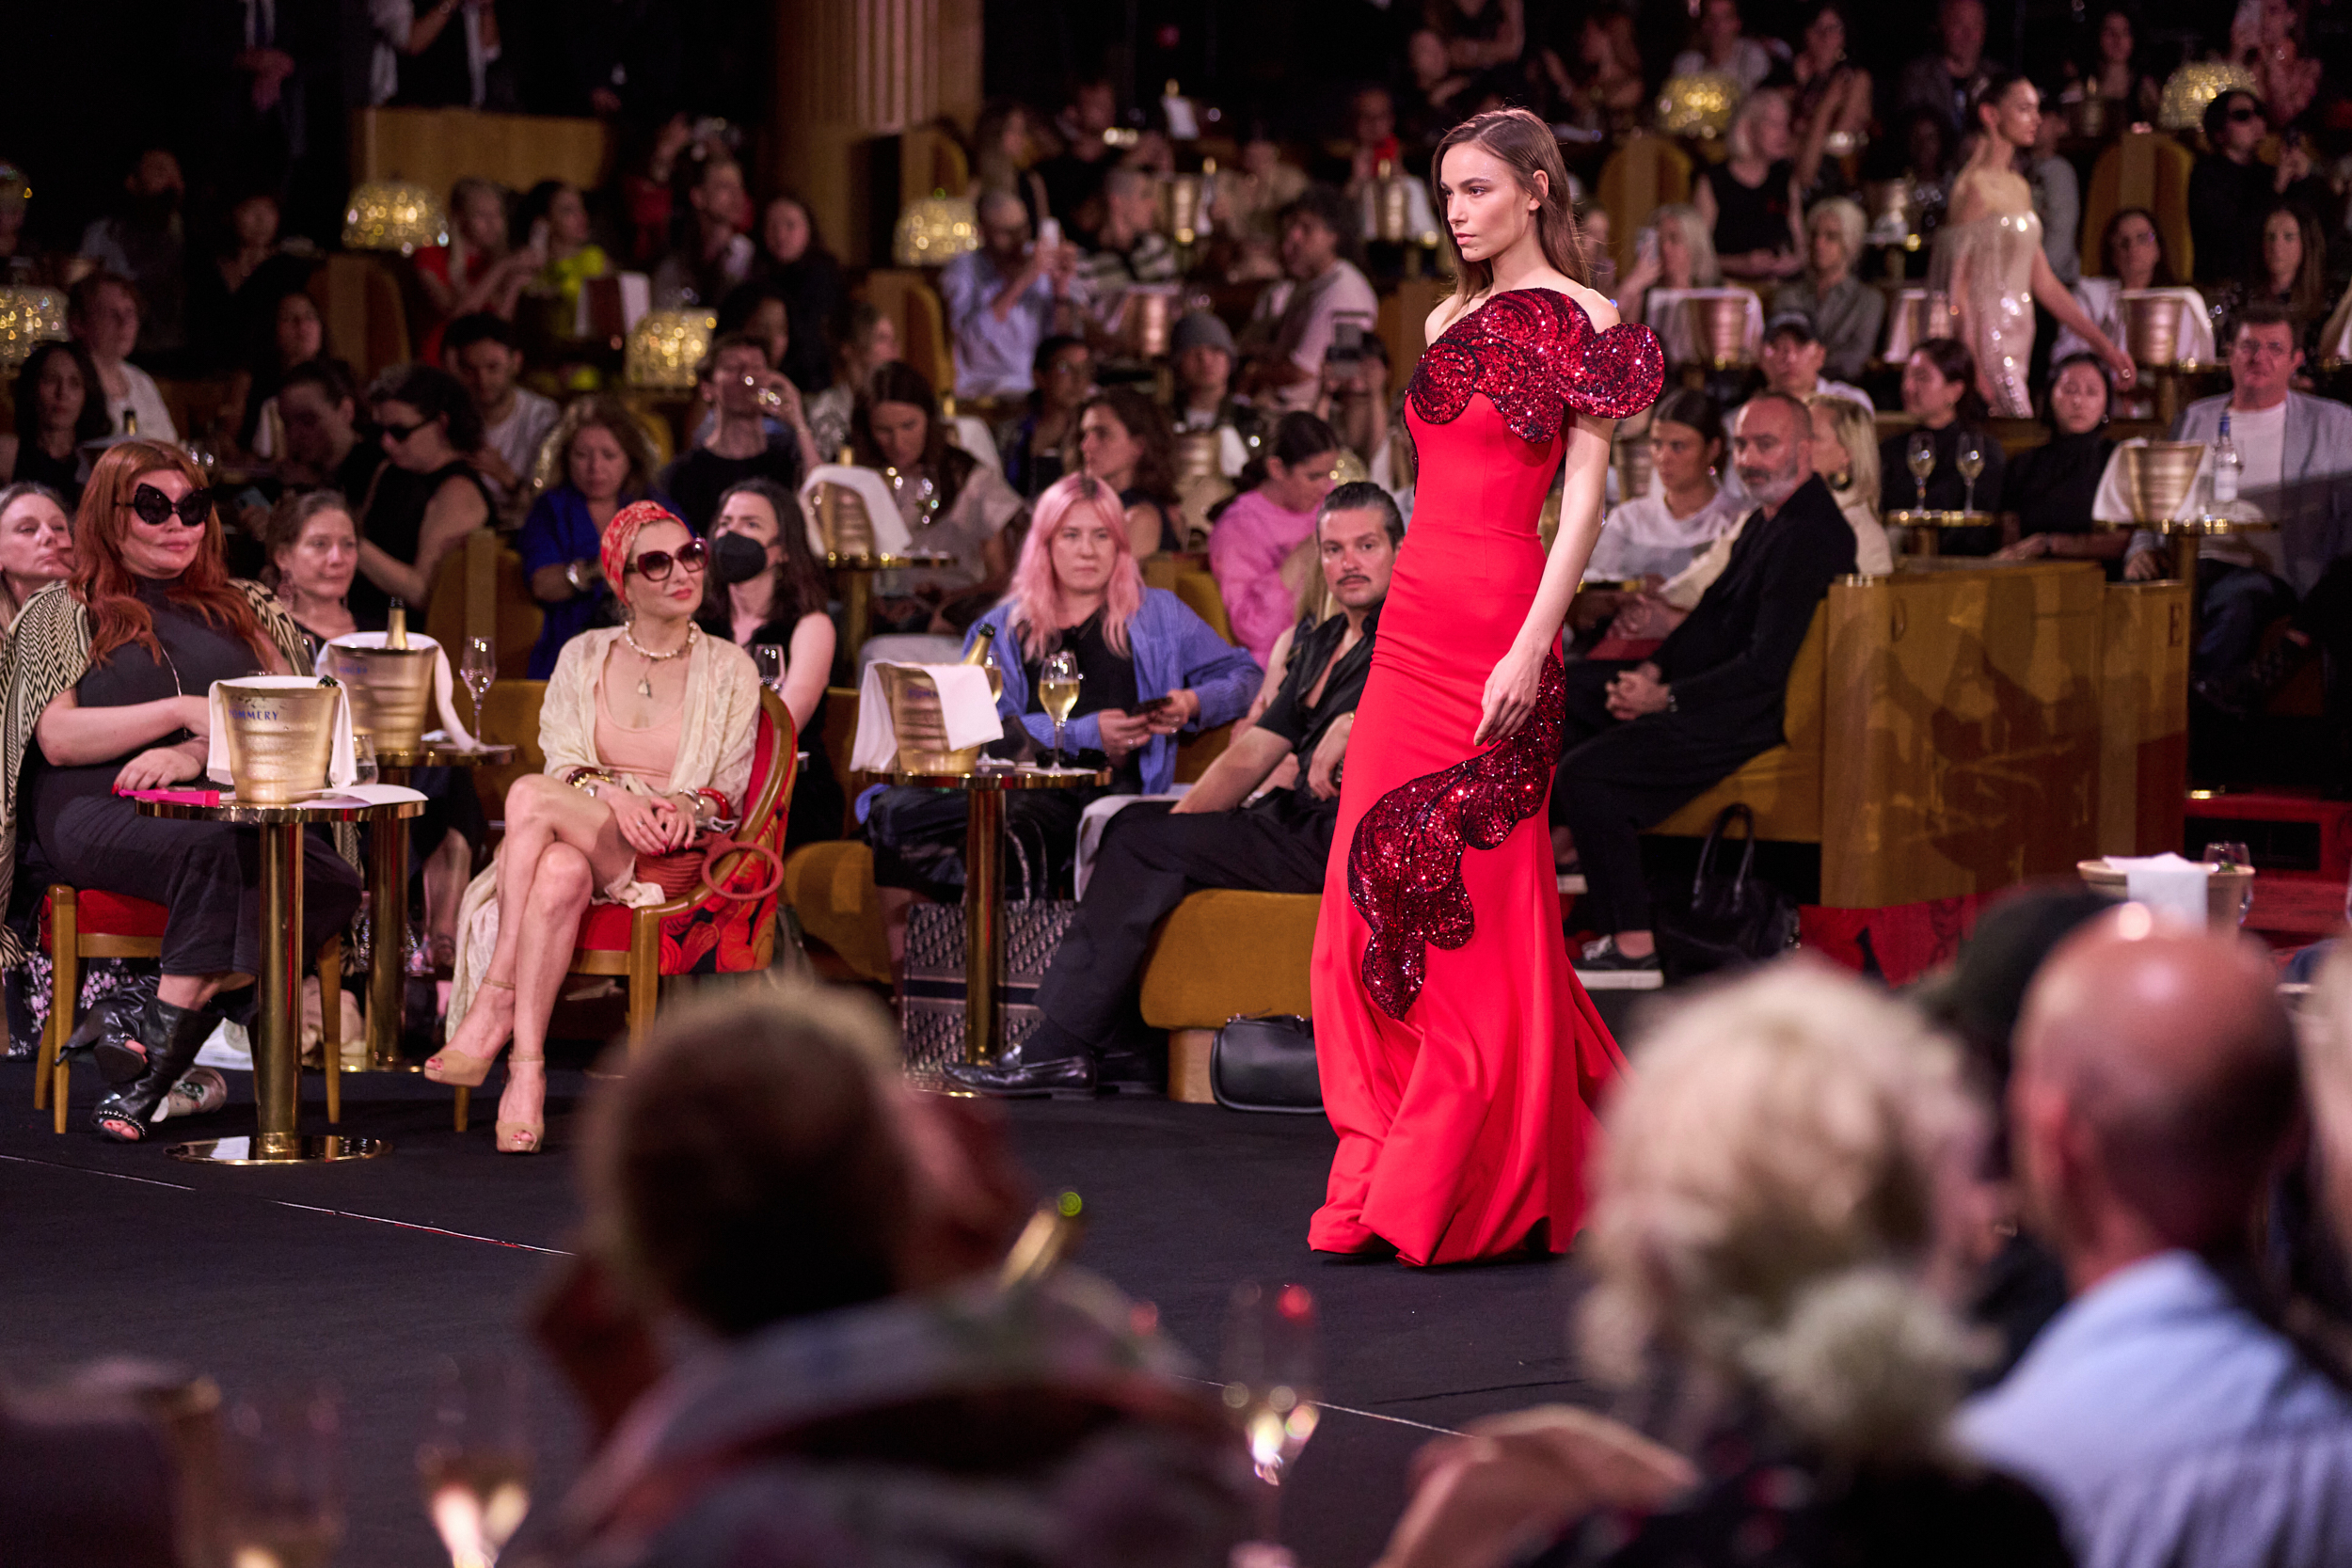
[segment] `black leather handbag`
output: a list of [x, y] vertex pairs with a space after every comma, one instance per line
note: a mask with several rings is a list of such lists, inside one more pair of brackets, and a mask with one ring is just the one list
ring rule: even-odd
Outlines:
[[[1751, 808], [1741, 801], [1723, 809], [1709, 829], [1701, 850], [1687, 911], [1661, 911], [1655, 918], [1658, 949], [1666, 980], [1673, 982], [1769, 960], [1796, 947], [1798, 940], [1798, 911], [1794, 899], [1753, 875], [1756, 833]], [[1735, 821], [1744, 825], [1746, 839], [1737, 869], [1727, 877], [1717, 875], [1716, 861], [1727, 828]]]
[[1240, 1111], [1288, 1114], [1320, 1114], [1323, 1107], [1311, 1021], [1295, 1015], [1271, 1015], [1254, 1018], [1236, 1016], [1218, 1031], [1213, 1047], [1210, 1073], [1212, 1090], [1218, 1105]]

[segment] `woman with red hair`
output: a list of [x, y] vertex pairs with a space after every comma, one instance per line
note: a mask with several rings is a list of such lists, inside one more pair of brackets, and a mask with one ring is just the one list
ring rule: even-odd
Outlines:
[[[1074, 763], [1114, 769], [1110, 793], [1158, 795], [1173, 784], [1177, 736], [1222, 725], [1243, 715], [1260, 684], [1260, 670], [1246, 651], [1229, 645], [1172, 593], [1144, 587], [1118, 495], [1101, 482], [1078, 474], [1058, 481], [1041, 493], [1006, 598], [974, 626], [966, 643], [989, 627], [1005, 681], [998, 706], [1011, 752], [1023, 755], [1051, 746], [1054, 727], [1037, 694], [1040, 666], [1056, 652], [1071, 652], [1081, 675], [1080, 695], [1064, 729], [1063, 746]], [[965, 805], [962, 792], [901, 785], [868, 797], [865, 816], [897, 955], [902, 941], [905, 911], [914, 891], [946, 901], [961, 897]], [[1101, 790], [1015, 791], [1007, 796], [1007, 822], [1016, 840], [1033, 849], [1041, 843], [1052, 865], [1033, 868], [1042, 877], [1053, 877], [1073, 859], [1078, 816]]]
[[[118, 1025], [129, 1038], [101, 1050], [100, 1068], [113, 1085], [93, 1114], [97, 1130], [117, 1141], [138, 1141], [167, 1114], [216, 1107], [219, 1098], [173, 1095], [224, 1011], [218, 998], [250, 985], [261, 958], [259, 848], [255, 834], [224, 823], [144, 817], [117, 791], [160, 787], [199, 778], [206, 766], [210, 687], [215, 681], [310, 668], [303, 633], [264, 587], [227, 576], [215, 504], [195, 467], [176, 449], [133, 439], [114, 446], [99, 460], [78, 508], [72, 576], [30, 596], [14, 627], [9, 686], [0, 705], [0, 903], [18, 867], [33, 887], [58, 882], [159, 902], [168, 910], [155, 998]], [[361, 893], [358, 874], [316, 835], [306, 844], [305, 958], [348, 923]], [[0, 961], [23, 960], [18, 934], [0, 930]]]
[[447, 1044], [423, 1069], [436, 1083], [481, 1085], [510, 1037], [514, 1044], [497, 1118], [496, 1146], [501, 1153], [534, 1154], [543, 1147], [544, 1047], [549, 1017], [592, 902], [649, 906], [669, 896], [655, 882], [639, 879], [639, 857], [671, 855], [708, 830], [739, 819], [746, 802], [760, 709], [760, 683], [749, 655], [723, 638], [704, 635], [694, 622], [705, 592], [706, 548], [679, 519], [656, 503], [642, 500], [619, 510], [603, 531], [599, 565], [626, 617], [622, 626], [586, 629], [564, 644], [542, 702], [540, 742], [546, 771], [516, 780], [505, 798], [505, 836], [494, 863], [469, 886], [462, 908]]

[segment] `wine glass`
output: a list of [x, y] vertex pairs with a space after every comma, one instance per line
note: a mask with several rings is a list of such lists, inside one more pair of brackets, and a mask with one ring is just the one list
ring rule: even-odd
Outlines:
[[1063, 752], [1064, 726], [1079, 697], [1081, 679], [1074, 656], [1066, 649], [1048, 656], [1041, 670], [1039, 697], [1041, 705], [1054, 724], [1053, 765], [1057, 769], [1064, 766]]
[[432, 1410], [416, 1455], [422, 1498], [455, 1568], [494, 1568], [499, 1555], [529, 1512], [532, 1455], [524, 1417], [526, 1380], [523, 1363], [511, 1355], [444, 1361], [437, 1379]]
[[784, 645], [768, 642], [752, 644], [750, 650], [758, 678], [763, 686], [781, 693], [787, 666], [787, 650]]
[[318, 1385], [238, 1402], [228, 1414], [222, 1448], [222, 1514], [229, 1560], [240, 1568], [327, 1568], [342, 1538], [344, 1523], [341, 1473], [340, 1404], [332, 1386]]
[[1915, 430], [1906, 444], [1906, 465], [1915, 481], [1916, 496], [1915, 506], [1917, 511], [1925, 512], [1925, 483], [1937, 465], [1932, 433], [1923, 430]]
[[372, 736], [355, 732], [353, 736], [355, 768], [354, 782], [358, 784], [373, 784], [378, 782], [380, 777], [379, 762]]
[[1260, 1534], [1268, 1543], [1278, 1539], [1279, 1486], [1318, 1424], [1316, 1397], [1318, 1380], [1315, 1305], [1311, 1291], [1295, 1282], [1270, 1290], [1247, 1280], [1233, 1290], [1225, 1323], [1220, 1365], [1224, 1402], [1242, 1430], [1257, 1476], [1267, 1484]]
[[478, 737], [483, 726], [482, 707], [487, 691], [496, 679], [496, 653], [493, 639], [485, 636], [469, 637], [463, 652], [460, 672], [461, 679], [472, 696], [475, 712], [475, 728]]
[[1974, 512], [1973, 497], [1975, 484], [1985, 466], [1985, 456], [1980, 436], [1974, 432], [1962, 434], [1956, 452], [1955, 465], [1965, 483], [1963, 512]]
[[[2218, 870], [2253, 869], [2254, 864], [2249, 846], [2244, 841], [2211, 841], [2206, 845], [2203, 859]], [[2246, 878], [2236, 922], [2242, 926], [2250, 911], [2253, 900], [2253, 878]]]

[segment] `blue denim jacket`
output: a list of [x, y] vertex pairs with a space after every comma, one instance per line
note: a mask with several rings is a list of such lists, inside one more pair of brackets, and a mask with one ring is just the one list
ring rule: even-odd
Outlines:
[[[1230, 645], [1171, 592], [1146, 588], [1141, 607], [1128, 627], [1139, 702], [1187, 688], [1199, 693], [1202, 709], [1187, 732], [1206, 731], [1242, 717], [1255, 695], [1263, 674], [1248, 652]], [[1009, 722], [1022, 722], [1041, 746], [1052, 744], [1052, 721], [1044, 715], [1028, 713], [1029, 695], [1023, 656], [1009, 624], [1014, 606], [1008, 600], [974, 625], [965, 641], [967, 652], [980, 626], [993, 626], [996, 633], [996, 658], [1005, 679], [997, 709]], [[1177, 745], [1173, 736], [1153, 736], [1136, 755], [1145, 793], [1164, 793], [1173, 783]], [[1078, 750], [1102, 750], [1099, 723], [1091, 713], [1065, 725], [1065, 744]]]

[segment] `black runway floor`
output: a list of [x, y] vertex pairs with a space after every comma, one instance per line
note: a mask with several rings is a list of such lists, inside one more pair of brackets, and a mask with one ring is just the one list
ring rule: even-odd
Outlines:
[[[452, 1131], [448, 1092], [411, 1076], [346, 1076], [343, 1131], [390, 1140], [388, 1158], [329, 1166], [246, 1170], [172, 1162], [158, 1145], [113, 1147], [85, 1130], [96, 1075], [78, 1073], [71, 1131], [60, 1138], [32, 1108], [29, 1065], [0, 1065], [1, 1371], [36, 1377], [99, 1355], [134, 1354], [211, 1373], [230, 1396], [318, 1378], [335, 1382], [344, 1398], [349, 1531], [339, 1562], [358, 1568], [421, 1568], [443, 1560], [416, 1497], [412, 1456], [437, 1357], [520, 1345], [522, 1315], [578, 1220], [564, 1117], [589, 1086], [580, 1070], [554, 1070], [548, 1155], [522, 1160], [493, 1155], [488, 1121], [496, 1080], [464, 1137]], [[1321, 1117], [1248, 1116], [1150, 1100], [1026, 1104], [1009, 1107], [1017, 1148], [1041, 1189], [1076, 1188], [1089, 1217], [1078, 1261], [1157, 1307], [1168, 1331], [1212, 1370], [1229, 1289], [1242, 1278], [1306, 1283], [1321, 1303], [1327, 1414], [1284, 1492], [1282, 1535], [1310, 1568], [1354, 1568], [1374, 1560], [1399, 1509], [1408, 1457], [1438, 1428], [1534, 1402], [1589, 1399], [1567, 1359], [1564, 1323], [1573, 1268], [1541, 1261], [1433, 1271], [1319, 1260], [1303, 1243], [1334, 1140]], [[579, 1426], [551, 1379], [535, 1389], [542, 1497], [552, 1497], [578, 1468]], [[231, 1073], [231, 1108], [185, 1130], [208, 1137], [249, 1128], [246, 1076]], [[320, 1085], [306, 1077], [305, 1131], [325, 1131]]]

